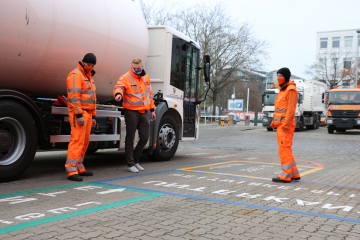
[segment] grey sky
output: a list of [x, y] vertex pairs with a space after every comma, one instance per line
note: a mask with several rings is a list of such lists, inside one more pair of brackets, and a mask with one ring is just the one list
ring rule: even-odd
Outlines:
[[[360, 29], [360, 0], [256, 0], [219, 0], [223, 3], [228, 7], [229, 14], [240, 22], [249, 22], [253, 27], [254, 32], [259, 38], [267, 40], [270, 44], [269, 53], [269, 59], [265, 62], [263, 70], [268, 71], [278, 69], [285, 66], [289, 68], [293, 74], [306, 78], [309, 78], [304, 73], [305, 67], [315, 61], [316, 53], [316, 32], [321, 31], [343, 30], [350, 29]], [[207, 4], [215, 4], [218, 0], [181, 0], [181, 5], [187, 5], [205, 2]], [[164, 0], [149, 0], [149, 2], [155, 2], [160, 3]]]

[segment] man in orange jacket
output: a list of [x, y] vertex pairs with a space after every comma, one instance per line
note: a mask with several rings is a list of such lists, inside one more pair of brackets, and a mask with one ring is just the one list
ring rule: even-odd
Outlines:
[[[152, 97], [153, 94], [151, 90], [150, 78], [144, 71], [141, 59], [134, 59], [131, 64], [131, 69], [125, 74], [120, 77], [114, 89], [113, 93], [116, 101], [119, 102], [123, 99], [123, 106], [125, 109], [126, 137], [125, 142], [125, 153], [128, 166], [128, 171], [136, 173], [145, 169], [139, 165], [139, 159], [143, 149], [148, 141], [150, 130], [149, 110], [150, 111], [152, 120], [156, 120], [154, 101]], [[133, 153], [133, 146], [136, 129], [138, 129], [140, 139], [139, 140]]]
[[274, 117], [273, 121], [270, 126], [277, 129], [277, 138], [279, 149], [279, 153], [281, 164], [282, 171], [278, 177], [272, 179], [273, 182], [279, 182], [288, 183], [292, 180], [300, 180], [300, 175], [297, 168], [294, 157], [292, 153], [292, 149], [293, 137], [295, 129], [295, 119], [294, 119], [298, 96], [296, 85], [293, 81], [290, 81], [291, 71], [287, 68], [282, 68], [277, 71], [278, 80], [280, 91], [277, 96], [275, 102], [275, 108]]
[[78, 63], [77, 68], [70, 72], [67, 78], [67, 90], [69, 114], [69, 122], [71, 126], [71, 139], [68, 148], [67, 160], [65, 166], [68, 179], [74, 181], [81, 181], [83, 180], [81, 176], [93, 176], [92, 172], [86, 170], [83, 164], [85, 153], [88, 148], [91, 128], [95, 126], [96, 122], [95, 118], [96, 114], [96, 90], [95, 83], [92, 77], [95, 74], [94, 67], [96, 63], [96, 55], [89, 53], [84, 56], [83, 61]]

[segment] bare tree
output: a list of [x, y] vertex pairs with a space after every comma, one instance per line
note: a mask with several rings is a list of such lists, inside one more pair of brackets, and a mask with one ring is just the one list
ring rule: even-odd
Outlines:
[[335, 86], [340, 85], [347, 87], [353, 85], [355, 78], [355, 62], [354, 53], [340, 50], [331, 50], [324, 50], [320, 52], [315, 63], [306, 67], [305, 74], [311, 75], [313, 79], [326, 83], [329, 89], [335, 88]]
[[[197, 4], [190, 7], [185, 7], [177, 5], [171, 5], [171, 11], [163, 7], [166, 14], [163, 16], [169, 16], [160, 24], [167, 24], [188, 36], [198, 43], [201, 49], [201, 55], [206, 54], [210, 55], [211, 59], [211, 81], [209, 97], [213, 100], [213, 114], [215, 114], [216, 106], [219, 93], [225, 88], [238, 80], [233, 73], [239, 69], [255, 69], [261, 67], [262, 59], [266, 58], [268, 45], [266, 41], [259, 40], [252, 31], [250, 24], [244, 23], [239, 25], [236, 19], [232, 19], [228, 13], [223, 3], [219, 2], [213, 6], [202, 4]], [[147, 23], [155, 22], [151, 19], [157, 18], [153, 14], [158, 10], [150, 11], [151, 6], [147, 5], [142, 7], [145, 16], [147, 14]], [[205, 94], [205, 86], [200, 91], [200, 98]], [[200, 86], [204, 86], [202, 76], [200, 82]], [[144, 5], [143, 0], [139, 1]]]
[[173, 18], [173, 14], [169, 5], [169, 2], [165, 2], [160, 7], [155, 1], [152, 3], [150, 3], [149, 0], [145, 1], [146, 0], [136, 0], [138, 1], [144, 17], [148, 25], [165, 25], [169, 24], [172, 20]]

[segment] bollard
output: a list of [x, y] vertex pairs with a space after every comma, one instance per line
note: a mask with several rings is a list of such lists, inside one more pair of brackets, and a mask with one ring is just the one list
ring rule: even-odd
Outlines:
[[227, 120], [228, 118], [228, 128], [230, 128], [230, 118], [228, 116]]
[[249, 126], [249, 121], [250, 123], [249, 116], [250, 115], [246, 115], [245, 118], [245, 126]]

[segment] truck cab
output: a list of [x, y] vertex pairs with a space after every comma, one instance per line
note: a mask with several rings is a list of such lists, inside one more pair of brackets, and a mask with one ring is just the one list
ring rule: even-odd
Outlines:
[[263, 118], [262, 121], [263, 127], [266, 127], [268, 131], [273, 131], [273, 129], [270, 125], [273, 119], [273, 115], [275, 110], [274, 103], [278, 93], [279, 93], [279, 89], [277, 88], [275, 89], [266, 89], [263, 95], [262, 96], [262, 104], [263, 108], [262, 110], [263, 114]]
[[354, 89], [334, 89], [330, 90], [329, 94], [328, 103], [328, 107], [326, 113], [326, 123], [328, 127], [328, 133], [331, 134], [336, 130], [338, 132], [344, 132], [351, 129], [360, 129], [360, 88]]

